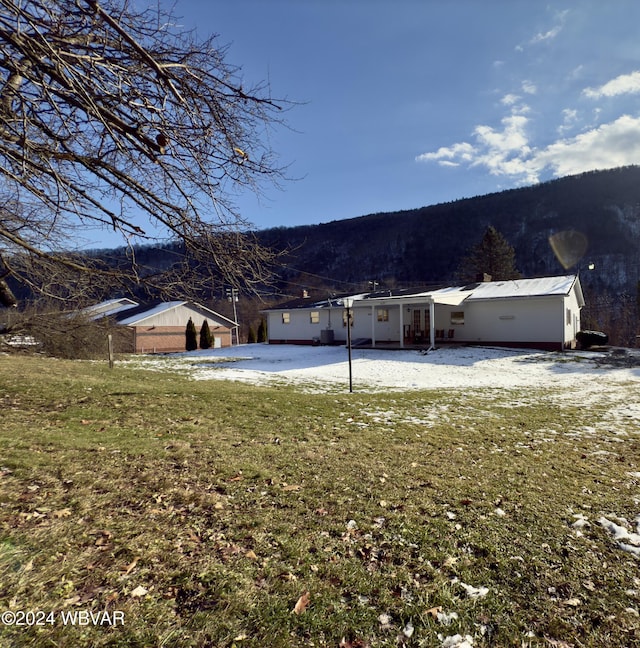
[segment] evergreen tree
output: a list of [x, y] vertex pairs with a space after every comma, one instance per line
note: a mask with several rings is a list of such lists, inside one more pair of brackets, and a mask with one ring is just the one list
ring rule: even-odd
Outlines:
[[203, 322], [200, 332], [200, 349], [210, 349], [213, 345], [213, 336], [211, 333], [210, 328], [206, 319]]
[[197, 333], [196, 328], [191, 318], [189, 318], [186, 328], [185, 334], [186, 340], [186, 350], [191, 351], [196, 350], [198, 347]]
[[267, 341], [267, 328], [265, 320], [261, 319], [258, 329], [257, 334], [257, 343], [263, 343]]
[[471, 248], [467, 256], [463, 258], [457, 272], [458, 279], [464, 283], [470, 283], [478, 280], [478, 276], [489, 275], [493, 281], [498, 281], [522, 278], [521, 273], [515, 268], [515, 253], [514, 249], [503, 236], [492, 226], [488, 226], [481, 241]]
[[252, 343], [256, 343], [256, 333], [253, 328], [252, 326], [249, 326], [248, 332], [247, 343], [252, 344]]

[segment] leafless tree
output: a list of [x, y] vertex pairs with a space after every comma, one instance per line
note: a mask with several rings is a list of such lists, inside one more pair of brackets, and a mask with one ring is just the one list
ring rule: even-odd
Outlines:
[[[56, 293], [49, 280], [57, 272], [64, 286], [98, 284], [101, 278], [111, 284], [146, 281], [170, 294], [178, 284], [182, 293], [192, 279], [216, 276], [236, 284], [262, 281], [264, 268], [271, 255], [246, 234], [250, 226], [233, 205], [238, 191], [262, 191], [265, 181], [277, 184], [284, 177], [269, 145], [269, 129], [282, 124], [282, 108], [291, 104], [272, 100], [267, 84], [244, 88], [240, 70], [225, 61], [227, 52], [214, 35], [202, 41], [177, 26], [176, 19], [159, 7], [138, 11], [126, 0], [0, 0], [0, 302], [9, 305], [12, 300], [5, 280], [9, 275]], [[97, 226], [118, 231], [131, 252], [125, 268], [69, 252], [83, 231]], [[186, 255], [161, 274], [150, 274], [136, 263], [135, 247], [161, 236], [181, 241]]]

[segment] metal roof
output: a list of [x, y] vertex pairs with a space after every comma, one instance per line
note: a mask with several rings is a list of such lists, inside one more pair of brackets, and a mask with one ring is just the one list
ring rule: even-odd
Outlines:
[[350, 298], [354, 300], [353, 308], [368, 305], [388, 305], [401, 303], [418, 303], [431, 302], [452, 305], [459, 305], [465, 301], [475, 301], [495, 299], [510, 299], [568, 295], [577, 281], [578, 301], [584, 306], [584, 298], [576, 275], [559, 276], [476, 283], [463, 286], [452, 286], [436, 289], [424, 289], [380, 290], [371, 293], [345, 294], [338, 296], [330, 296], [322, 300], [313, 300], [309, 298], [299, 298], [265, 310], [264, 312], [303, 309], [343, 308], [343, 299]]
[[236, 322], [206, 307], [199, 304], [186, 301], [171, 301], [152, 304], [141, 304], [136, 307], [116, 315], [115, 319], [122, 325], [132, 325], [137, 324], [156, 315], [181, 306], [186, 306], [201, 313], [205, 316], [219, 323], [225, 323], [231, 326], [237, 326]]

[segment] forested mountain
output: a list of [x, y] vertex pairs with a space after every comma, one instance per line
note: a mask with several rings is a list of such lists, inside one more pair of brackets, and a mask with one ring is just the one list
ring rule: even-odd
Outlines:
[[[640, 300], [638, 293], [640, 266], [640, 166], [631, 166], [612, 170], [592, 172], [527, 187], [405, 211], [376, 214], [311, 226], [269, 229], [258, 234], [265, 244], [287, 252], [278, 271], [278, 286], [284, 295], [298, 294], [301, 287], [340, 291], [359, 286], [364, 290], [370, 281], [385, 286], [455, 283], [457, 270], [464, 256], [481, 238], [488, 225], [495, 227], [515, 249], [517, 267], [524, 277], [530, 277], [579, 272], [587, 303], [583, 313], [583, 328], [595, 328], [607, 331], [613, 343], [634, 346], [638, 342]], [[580, 246], [561, 260], [552, 249], [549, 238], [562, 232], [570, 233], [567, 238]]]
[[[479, 241], [488, 225], [493, 225], [515, 249], [517, 267], [525, 277], [559, 274], [583, 270], [593, 263], [588, 281], [602, 287], [635, 291], [640, 257], [640, 167], [634, 166], [573, 176], [533, 186], [406, 211], [376, 214], [311, 226], [269, 229], [258, 234], [265, 244], [283, 250], [290, 250], [279, 277], [284, 280], [294, 278], [302, 271], [345, 282], [392, 281], [399, 283], [439, 283], [453, 281], [461, 260], [470, 247]], [[576, 231], [583, 234], [586, 250], [579, 263], [569, 268], [563, 267], [550, 246], [549, 236], [562, 231]]]

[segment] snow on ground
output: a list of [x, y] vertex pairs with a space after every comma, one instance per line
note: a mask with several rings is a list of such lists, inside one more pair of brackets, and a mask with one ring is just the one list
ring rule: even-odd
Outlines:
[[[573, 351], [563, 353], [478, 347], [444, 347], [425, 354], [414, 350], [400, 350], [352, 349], [352, 366], [354, 391], [362, 392], [424, 389], [545, 388], [556, 390], [598, 390], [610, 385], [635, 383], [640, 385], [640, 366], [628, 368], [614, 367], [600, 363], [605, 354], [595, 352]], [[251, 344], [228, 348], [176, 354], [161, 357], [149, 356], [143, 361], [146, 366], [168, 367], [190, 372], [195, 379], [204, 380], [219, 379], [240, 381], [258, 384], [298, 384], [303, 388], [318, 391], [334, 391], [348, 388], [348, 352], [344, 346], [317, 346]]]
[[[612, 355], [597, 352], [569, 351], [565, 353], [481, 347], [443, 347], [425, 354], [415, 350], [352, 349], [353, 390], [357, 393], [402, 392], [413, 390], [472, 390], [476, 392], [475, 408], [481, 391], [487, 390], [486, 398], [492, 401], [495, 388], [501, 390], [501, 404], [511, 407], [526, 406], [540, 397], [540, 389], [544, 389], [550, 406], [575, 405], [606, 408], [607, 416], [592, 426], [563, 432], [567, 434], [617, 437], [621, 440], [634, 430], [640, 431], [640, 407], [637, 396], [640, 385], [640, 366], [628, 367], [604, 363]], [[348, 352], [344, 346], [318, 346], [251, 344], [222, 349], [204, 350], [159, 356], [143, 356], [131, 361], [150, 369], [179, 371], [197, 380], [231, 380], [263, 385], [290, 385], [309, 393], [327, 392], [340, 393], [348, 392]], [[452, 405], [444, 402], [428, 409], [383, 411], [370, 409], [364, 412], [373, 422], [383, 421], [388, 425], [408, 421], [428, 425], [435, 419], [446, 420]], [[464, 400], [455, 404], [456, 417], [464, 413]], [[551, 439], [559, 432], [549, 428], [546, 435]]]

